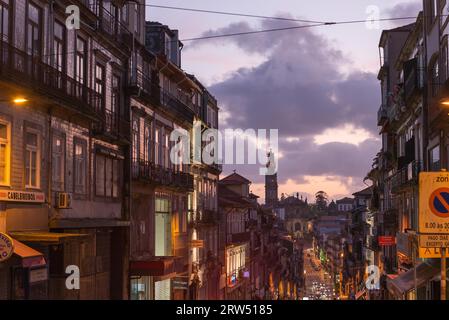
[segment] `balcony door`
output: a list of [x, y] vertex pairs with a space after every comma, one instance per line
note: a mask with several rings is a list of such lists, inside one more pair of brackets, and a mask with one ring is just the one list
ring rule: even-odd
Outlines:
[[10, 27], [10, 11], [9, 0], [0, 0], [0, 49], [1, 61], [5, 64], [8, 60], [8, 48], [7, 44], [9, 43]]
[[33, 78], [37, 78], [39, 76], [40, 72], [39, 68], [40, 64], [39, 64], [42, 54], [42, 9], [30, 2], [27, 8], [26, 33], [27, 40], [26, 43], [26, 50], [28, 57], [27, 62], [28, 72]]
[[61, 23], [55, 20], [54, 24], [53, 49], [53, 64], [55, 76], [53, 78], [57, 89], [63, 89], [64, 76], [63, 75], [65, 71], [65, 53], [66, 33], [65, 26]]
[[164, 196], [156, 196], [155, 205], [155, 256], [160, 257], [172, 256], [172, 238], [171, 234], [172, 228], [170, 206], [170, 201], [168, 197]]

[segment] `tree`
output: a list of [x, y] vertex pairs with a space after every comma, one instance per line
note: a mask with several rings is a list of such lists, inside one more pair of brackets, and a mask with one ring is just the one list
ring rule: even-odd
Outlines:
[[318, 191], [315, 195], [315, 202], [316, 206], [319, 211], [325, 211], [327, 207], [328, 200], [328, 196], [326, 192], [322, 191]]

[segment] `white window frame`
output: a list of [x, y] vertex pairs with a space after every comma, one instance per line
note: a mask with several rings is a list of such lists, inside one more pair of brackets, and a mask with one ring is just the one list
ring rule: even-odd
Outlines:
[[[26, 180], [26, 174], [29, 169], [30, 170], [29, 175], [29, 179], [31, 180], [31, 158], [30, 159], [30, 168], [27, 169], [26, 164], [26, 158], [29, 154], [30, 158], [32, 152], [36, 152], [36, 185], [30, 184], [30, 181], [26, 181], [25, 182], [25, 187], [31, 189], [40, 189], [41, 163], [41, 131], [31, 128], [26, 128], [25, 135], [25, 142], [24, 140], [25, 146], [25, 161], [24, 165], [25, 179]], [[27, 144], [27, 133], [35, 134], [37, 137], [37, 146], [32, 146]]]
[[4, 144], [5, 146], [5, 168], [4, 177], [5, 177], [4, 181], [0, 181], [0, 186], [10, 186], [10, 182], [11, 160], [11, 123], [7, 121], [0, 120], [0, 124], [5, 125], [6, 127], [6, 139], [2, 138], [0, 138], [0, 145]]

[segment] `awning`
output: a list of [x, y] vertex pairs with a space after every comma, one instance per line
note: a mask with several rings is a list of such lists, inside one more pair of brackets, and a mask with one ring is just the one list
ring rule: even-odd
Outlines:
[[161, 277], [166, 276], [173, 274], [177, 274], [176, 273], [174, 257], [165, 257], [157, 259], [148, 261], [131, 261], [129, 271], [132, 276], [157, 276]]
[[366, 290], [365, 289], [360, 291], [355, 295], [355, 300], [360, 300], [358, 299], [364, 298], [362, 297], [366, 294]]
[[21, 231], [19, 232], [8, 232], [11, 237], [20, 241], [25, 242], [32, 242], [39, 243], [47, 245], [51, 245], [60, 244], [69, 241], [79, 240], [83, 240], [89, 238], [89, 235], [85, 234], [60, 233], [47, 232], [33, 231]]
[[[392, 279], [391, 277], [387, 277], [387, 288], [391, 294], [397, 297], [400, 297], [405, 294], [411, 290], [415, 288], [415, 273], [414, 268]], [[421, 286], [431, 279], [436, 276], [440, 273], [440, 260], [432, 260], [428, 262], [423, 262], [419, 264], [416, 268], [416, 282], [417, 288]]]
[[22, 267], [27, 268], [35, 267], [40, 266], [45, 266], [46, 262], [44, 257], [42, 253], [32, 248], [27, 246], [19, 241], [15, 239], [13, 239], [14, 254], [18, 255], [22, 260]]

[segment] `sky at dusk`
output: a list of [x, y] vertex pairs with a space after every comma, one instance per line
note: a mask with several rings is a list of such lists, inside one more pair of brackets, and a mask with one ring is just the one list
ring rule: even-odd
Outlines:
[[[380, 103], [380, 86], [377, 79], [379, 64], [378, 42], [382, 30], [414, 22], [414, 20], [401, 20], [392, 22], [380, 22], [380, 29], [368, 29], [364, 23], [316, 27], [304, 29], [266, 33], [184, 43], [182, 68], [187, 72], [192, 73], [206, 85], [218, 100], [221, 111], [220, 120], [220, 129], [229, 128], [279, 129], [279, 145], [280, 153], [278, 173], [279, 193], [293, 194], [297, 192], [310, 199], [317, 190], [325, 190], [333, 200], [349, 195], [367, 186], [362, 181], [371, 166], [372, 160], [381, 147], [377, 127], [377, 113]], [[220, 1], [200, 0], [147, 1], [147, 4], [172, 6], [323, 21], [365, 20], [368, 15], [366, 11], [369, 6], [378, 6], [381, 18], [417, 16], [423, 1], [361, 0], [313, 0]], [[301, 25], [304, 23], [188, 12], [149, 7], [146, 12], [146, 19], [161, 22], [179, 30], [181, 40], [196, 37]], [[224, 175], [235, 170], [253, 181], [252, 191], [264, 198], [264, 177], [258, 174], [260, 166], [249, 165], [245, 166], [225, 166]]]

